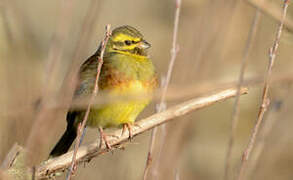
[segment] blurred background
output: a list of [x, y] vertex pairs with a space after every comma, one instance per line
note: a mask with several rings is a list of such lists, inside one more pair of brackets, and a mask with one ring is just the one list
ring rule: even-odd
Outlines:
[[[0, 0], [0, 88], [0, 163], [15, 142], [30, 149], [34, 154], [29, 163], [37, 164], [46, 159], [48, 154], [63, 132], [66, 126], [65, 118], [73, 90], [72, 76], [84, 60], [95, 52], [104, 35], [106, 24], [111, 24], [112, 28], [127, 24], [135, 27], [140, 30], [152, 45], [150, 53], [158, 72], [162, 77], [166, 74], [170, 57], [175, 10], [175, 0], [164, 1], [150, 0], [146, 1], [84, 0], [52, 0], [48, 1], [30, 0]], [[180, 98], [171, 98], [166, 104], [170, 106], [196, 96], [200, 96], [237, 82], [249, 32], [255, 19], [257, 9], [255, 4], [260, 4], [260, 12], [256, 27], [256, 33], [251, 43], [251, 48], [248, 54], [245, 80], [250, 89], [248, 94], [240, 98], [240, 111], [235, 144], [232, 153], [232, 167], [229, 172], [229, 178], [234, 177], [237, 172], [243, 151], [246, 146], [256, 119], [261, 99], [263, 77], [267, 69], [269, 48], [272, 46], [279, 22], [274, 14], [282, 12], [282, 1], [264, 0], [262, 5], [255, 0], [182, 0], [178, 36], [179, 51], [175, 64], [170, 86], [170, 98], [176, 92], [181, 94]], [[213, 180], [224, 178], [225, 160], [231, 128], [231, 120], [233, 105], [235, 98], [189, 114], [166, 125], [163, 131], [159, 131], [159, 138], [149, 179], [185, 179]], [[262, 128], [245, 175], [247, 179], [293, 179], [293, 142], [292, 99], [293, 64], [292, 57], [293, 39], [291, 18], [293, 7], [288, 6], [288, 24], [283, 32], [273, 71], [273, 77], [269, 93], [271, 104], [266, 114]], [[74, 179], [124, 179], [131, 180], [142, 179], [149, 145], [150, 131], [135, 138], [124, 150], [116, 150], [113, 154], [109, 153], [94, 159], [88, 164], [79, 167]], [[89, 129], [84, 144], [95, 141], [98, 137], [97, 129]], [[155, 112], [155, 101], [140, 115], [139, 119], [146, 117]], [[38, 109], [37, 100], [45, 94], [46, 107]]]

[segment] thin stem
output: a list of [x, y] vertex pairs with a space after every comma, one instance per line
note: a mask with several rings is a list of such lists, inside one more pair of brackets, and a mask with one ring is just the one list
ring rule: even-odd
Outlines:
[[[178, 51], [177, 42], [177, 38], [179, 22], [180, 9], [181, 5], [181, 0], [176, 0], [175, 17], [174, 21], [173, 36], [172, 46], [171, 53], [171, 57], [170, 62], [168, 68], [166, 79], [164, 83], [163, 84], [162, 94], [157, 112], [161, 112], [165, 110], [166, 108], [166, 103], [165, 101], [169, 83], [171, 78], [172, 73], [174, 64]], [[146, 180], [148, 175], [149, 170], [152, 162], [154, 150], [155, 148], [155, 143], [157, 132], [157, 128], [154, 128], [152, 131], [151, 136], [149, 149], [147, 157], [146, 165], [145, 167], [143, 179]]]
[[91, 105], [92, 105], [97, 94], [99, 88], [98, 84], [101, 68], [103, 63], [103, 59], [105, 48], [111, 34], [110, 28], [110, 24], [109, 23], [106, 27], [106, 34], [104, 39], [101, 44], [101, 53], [97, 60], [98, 61], [97, 72], [96, 76], [94, 89], [88, 105], [86, 112], [84, 117], [80, 128], [78, 128], [77, 139], [73, 154], [72, 159], [71, 167], [68, 173], [70, 173], [69, 174], [66, 179], [66, 180], [70, 180], [72, 172], [72, 171], [74, 168], [76, 161], [76, 154], [78, 149], [80, 145], [80, 139], [82, 134], [83, 134], [86, 124], [90, 111]]
[[270, 101], [268, 97], [268, 92], [270, 85], [270, 80], [275, 59], [281, 36], [287, 12], [287, 9], [289, 4], [289, 0], [284, 0], [283, 10], [282, 17], [273, 45], [270, 49], [269, 54], [269, 63], [268, 68], [265, 79], [264, 84], [261, 107], [260, 106], [257, 120], [248, 144], [242, 156], [242, 159], [239, 172], [238, 175], [238, 180], [242, 180], [244, 177], [244, 173], [246, 169], [248, 160], [253, 149], [255, 142], [255, 140], [262, 122], [264, 114], [268, 106]]
[[236, 130], [238, 122], [239, 108], [240, 93], [240, 89], [243, 84], [244, 80], [244, 76], [247, 64], [248, 55], [249, 55], [256, 33], [259, 22], [260, 16], [260, 11], [257, 7], [255, 14], [248, 36], [246, 43], [246, 46], [244, 50], [242, 59], [241, 64], [240, 73], [238, 78], [237, 89], [237, 93], [234, 104], [231, 119], [231, 132], [229, 141], [228, 148], [225, 161], [225, 165], [224, 180], [228, 180], [229, 171], [231, 167], [231, 160], [232, 150], [234, 143], [236, 134]]
[[[258, 142], [255, 146], [253, 156], [253, 160], [250, 165], [249, 169], [251, 170], [248, 175], [250, 176], [249, 179], [253, 179], [253, 177], [252, 177], [256, 171], [257, 167], [258, 166], [260, 162], [260, 158], [262, 154], [263, 153], [269, 139], [269, 136], [275, 126], [275, 125], [279, 119], [286, 119], [285, 115], [288, 115], [288, 112], [291, 106], [290, 105], [291, 100], [292, 102], [292, 98], [288, 98], [286, 97], [290, 97], [292, 90], [291, 84], [288, 85], [290, 85], [286, 91], [287, 91], [285, 96], [284, 97], [286, 98], [277, 99], [272, 102], [270, 107], [268, 110], [266, 117], [265, 117], [263, 126], [260, 131], [258, 138]], [[277, 148], [281, 149], [283, 148], [279, 147]]]
[[[66, 180], [70, 180], [72, 176], [76, 170], [76, 158], [77, 150], [79, 146], [79, 143], [75, 143], [74, 150], [72, 158], [72, 162], [69, 170], [66, 176]], [[81, 135], [81, 128], [82, 124], [80, 123], [78, 124], [77, 133], [77, 138], [76, 142], [80, 142], [81, 137], [80, 133]]]
[[[255, 7], [259, 8], [262, 12], [263, 13], [271, 17], [276, 20], [276, 21], [281, 22], [282, 16], [282, 10], [275, 5], [274, 1], [269, 1], [251, 0], [247, 0], [245, 1]], [[293, 29], [293, 20], [291, 16], [287, 16], [284, 22], [284, 26], [290, 30], [292, 31]]]

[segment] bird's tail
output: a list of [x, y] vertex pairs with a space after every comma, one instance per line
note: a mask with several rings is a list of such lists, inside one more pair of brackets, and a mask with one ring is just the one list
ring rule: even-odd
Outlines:
[[55, 146], [51, 152], [49, 157], [54, 157], [59, 156], [66, 153], [75, 139], [77, 135], [77, 129], [74, 122], [75, 121], [76, 113], [74, 112], [68, 112], [67, 117], [67, 126], [66, 130], [59, 141], [58, 142]]

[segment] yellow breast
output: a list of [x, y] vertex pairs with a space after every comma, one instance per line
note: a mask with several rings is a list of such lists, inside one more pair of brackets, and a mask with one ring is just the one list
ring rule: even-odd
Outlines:
[[[88, 125], [94, 127], [116, 127], [122, 124], [127, 123], [133, 123], [139, 114], [149, 103], [151, 98], [150, 99], [151, 88], [148, 87], [147, 84], [137, 80], [132, 80], [134, 81], [125, 82], [114, 88], [110, 89], [107, 93], [110, 97], [114, 97], [114, 99], [109, 103], [98, 108], [92, 108], [89, 117], [88, 121]], [[119, 100], [115, 100], [116, 97]]]

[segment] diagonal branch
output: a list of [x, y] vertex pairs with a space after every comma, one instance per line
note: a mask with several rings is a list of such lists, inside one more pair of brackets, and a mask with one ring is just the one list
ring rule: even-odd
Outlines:
[[[134, 136], [135, 136], [169, 121], [177, 117], [179, 117], [196, 110], [198, 110], [211, 105], [217, 102], [220, 102], [233, 97], [236, 96], [236, 88], [230, 88], [228, 89], [222, 90], [203, 97], [197, 98], [192, 99], [171, 107], [164, 111], [153, 115], [149, 117], [139, 121], [134, 125], [132, 130]], [[39, 179], [43, 178], [47, 178], [54, 173], [62, 171], [68, 168], [71, 164], [73, 153], [72, 151], [58, 157], [51, 159], [37, 167], [36, 171], [36, 175]], [[86, 146], [83, 146], [78, 149], [76, 156], [76, 163], [88, 162], [88, 161], [97, 156], [106, 153], [107, 149], [103, 143], [102, 146], [99, 150], [99, 143], [95, 142]], [[108, 136], [109, 144], [113, 147], [119, 148], [123, 142], [128, 141], [128, 135], [125, 133], [121, 135], [121, 129], [117, 129], [119, 130], [114, 131], [112, 136]], [[239, 94], [245, 94], [248, 92], [247, 88], [242, 88]]]

